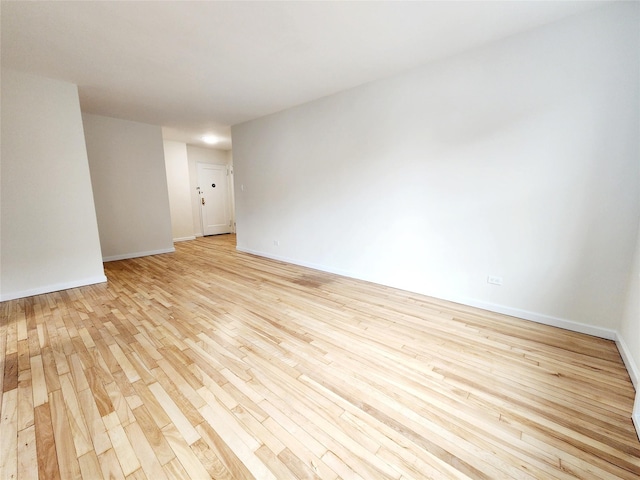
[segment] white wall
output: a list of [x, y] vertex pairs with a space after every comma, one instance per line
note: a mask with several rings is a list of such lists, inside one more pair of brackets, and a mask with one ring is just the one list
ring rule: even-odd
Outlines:
[[169, 200], [171, 217], [173, 241], [191, 240], [195, 238], [194, 233], [194, 225], [190, 178], [189, 173], [189, 166], [187, 154], [187, 147], [185, 143], [173, 141], [164, 141], [164, 152]]
[[1, 170], [0, 301], [106, 281], [103, 268], [78, 96], [77, 87], [68, 83], [20, 73], [3, 68], [1, 87]]
[[[624, 345], [625, 355], [632, 357], [636, 366], [640, 368], [640, 233], [636, 245], [635, 256], [629, 266], [630, 271], [625, 306], [619, 331], [621, 342]], [[640, 371], [636, 369], [631, 375], [637, 390], [640, 389]]]
[[[211, 164], [232, 166], [231, 152], [214, 149], [204, 148], [192, 145], [187, 145], [187, 154], [189, 166], [190, 187], [193, 222], [193, 231], [195, 236], [202, 236], [203, 232], [201, 219], [200, 198], [197, 189], [198, 184], [197, 163], [207, 163]], [[235, 222], [235, 211], [233, 207], [233, 173], [229, 181], [229, 189], [232, 209], [231, 210], [232, 222]]]
[[634, 409], [634, 421], [640, 437], [640, 370], [637, 369], [640, 367], [640, 231], [637, 237], [635, 254], [633, 261], [630, 265], [630, 274], [624, 313], [620, 327], [618, 343], [622, 355], [628, 365], [630, 365], [629, 372], [636, 389], [636, 399]]
[[171, 228], [171, 223], [161, 127], [95, 115], [84, 114], [83, 118], [87, 148], [103, 257], [105, 261], [174, 251]]
[[[610, 5], [401, 75], [360, 87], [251, 122], [233, 127], [237, 228], [239, 249], [590, 333], [613, 339], [619, 326], [640, 212], [639, 189], [638, 3]], [[487, 275], [503, 277], [503, 286], [488, 285]]]

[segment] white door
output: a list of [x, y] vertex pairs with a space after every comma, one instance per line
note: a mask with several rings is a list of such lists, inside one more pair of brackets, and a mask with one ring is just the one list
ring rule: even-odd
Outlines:
[[227, 233], [231, 233], [229, 201], [227, 178], [227, 166], [198, 163], [198, 177], [200, 200], [201, 216], [203, 231], [203, 235], [213, 235]]

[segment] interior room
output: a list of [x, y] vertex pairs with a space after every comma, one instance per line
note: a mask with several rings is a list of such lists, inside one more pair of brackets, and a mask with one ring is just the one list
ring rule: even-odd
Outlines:
[[640, 461], [640, 3], [634, 1], [326, 2], [2, 2], [0, 92], [0, 478], [639, 478]]

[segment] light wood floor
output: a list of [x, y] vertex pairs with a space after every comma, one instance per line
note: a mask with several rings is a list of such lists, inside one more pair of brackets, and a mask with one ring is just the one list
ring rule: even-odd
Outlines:
[[227, 478], [498, 479], [639, 478], [640, 444], [630, 421], [634, 391], [614, 343], [359, 281], [352, 280], [236, 252], [234, 236], [220, 236], [176, 244], [176, 253], [105, 264], [110, 283], [1, 303], [0, 352], [4, 373], [1, 377], [0, 479], [116, 478], [161, 480], [167, 478]]

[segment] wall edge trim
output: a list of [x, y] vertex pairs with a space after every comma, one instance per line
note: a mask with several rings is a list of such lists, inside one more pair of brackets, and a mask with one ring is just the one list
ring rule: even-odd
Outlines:
[[[582, 323], [549, 315], [483, 301], [471, 298], [452, 296], [440, 293], [432, 294], [425, 292], [415, 292], [439, 299], [482, 309], [497, 313], [513, 316], [522, 319], [575, 332], [615, 341], [633, 384], [637, 391], [640, 380], [640, 374], [638, 368], [633, 361], [626, 344], [615, 330]], [[293, 259], [275, 255], [239, 246], [235, 246], [238, 251], [276, 260], [290, 263], [318, 270], [376, 283], [380, 282], [359, 276], [351, 272]], [[383, 284], [393, 288], [404, 289], [395, 285]], [[640, 417], [640, 407], [638, 407], [638, 413]]]
[[[576, 332], [590, 335], [610, 340], [616, 340], [617, 332], [613, 330], [539, 313], [465, 297], [452, 296], [442, 292], [432, 293], [420, 291], [413, 292], [439, 299], [474, 307], [523, 319]], [[387, 286], [403, 290], [407, 289], [396, 285], [384, 283], [368, 278], [363, 277], [351, 272], [308, 262], [303, 262], [293, 259], [246, 248], [241, 246], [236, 246], [238, 251], [298, 265], [310, 268]]]
[[173, 242], [179, 242], [186, 241], [195, 240], [196, 237], [192, 235], [193, 236], [189, 236], [183, 237], [173, 238]]
[[69, 289], [107, 282], [107, 277], [104, 275], [97, 276], [66, 282], [55, 284], [46, 285], [26, 290], [7, 293], [9, 294], [0, 294], [0, 301], [6, 301], [33, 296], [43, 294], [55, 292]]
[[640, 370], [635, 363], [630, 351], [623, 337], [617, 332], [615, 341], [623, 361], [627, 369], [632, 382], [637, 392], [640, 390]]
[[444, 298], [444, 299], [494, 312], [516, 317], [522, 319], [575, 332], [589, 335], [609, 340], [616, 340], [617, 336], [617, 332], [610, 329], [587, 324], [545, 314], [492, 303], [470, 298], [453, 298]]
[[128, 259], [160, 254], [169, 253], [175, 252], [175, 247], [170, 248], [148, 251], [129, 253], [111, 256], [103, 257], [103, 262], [107, 262]]
[[636, 391], [635, 399], [631, 417], [639, 440], [640, 440], [640, 370], [635, 363], [628, 347], [622, 336], [617, 332], [616, 344], [630, 377]]
[[632, 420], [635, 426], [636, 432], [640, 441], [640, 389], [636, 389], [636, 394], [633, 411], [632, 416]]

